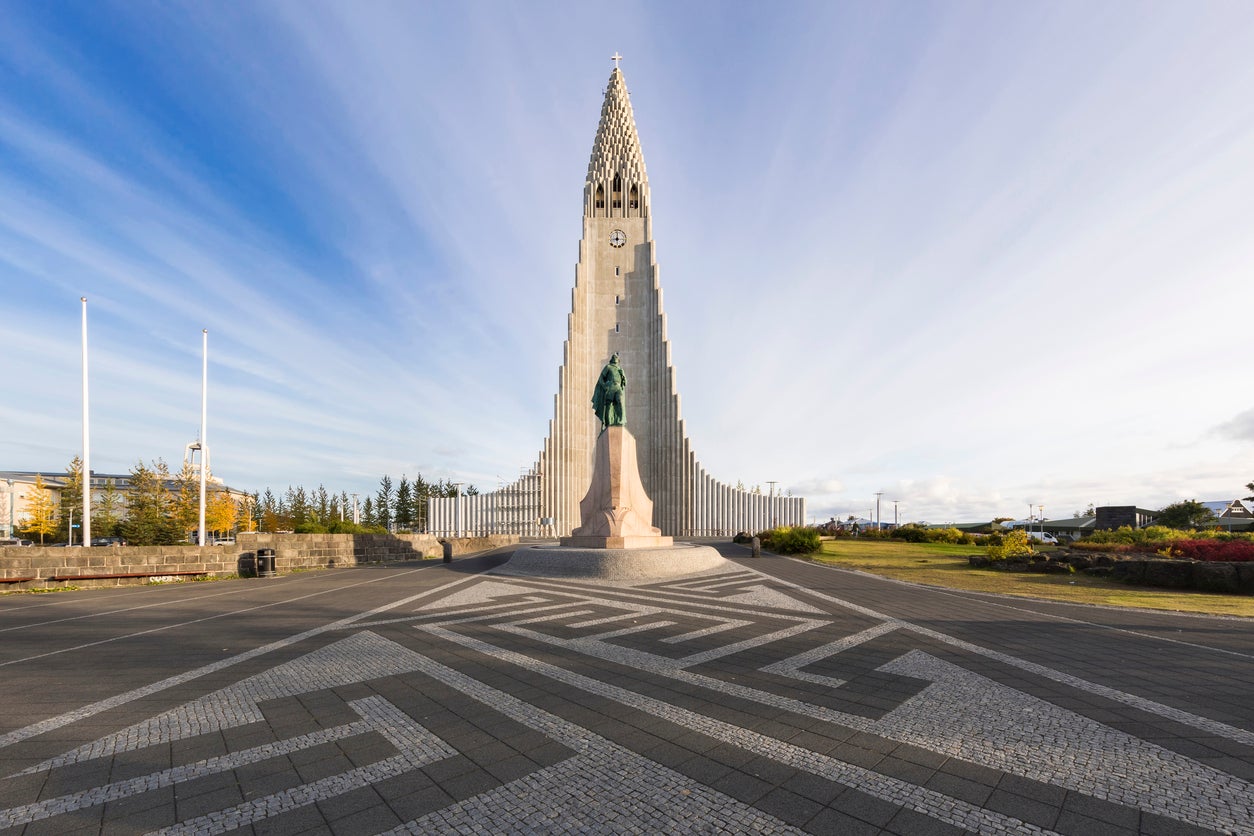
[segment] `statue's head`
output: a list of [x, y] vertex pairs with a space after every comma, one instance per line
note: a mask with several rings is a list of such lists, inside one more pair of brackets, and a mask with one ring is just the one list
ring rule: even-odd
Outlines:
[[617, 365], [619, 360], [619, 356], [617, 353], [613, 353], [611, 357], [609, 363]]

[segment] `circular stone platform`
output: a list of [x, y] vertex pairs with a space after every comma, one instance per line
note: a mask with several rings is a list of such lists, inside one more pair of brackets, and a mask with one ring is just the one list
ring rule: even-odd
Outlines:
[[534, 546], [517, 549], [510, 560], [493, 571], [499, 574], [546, 577], [589, 578], [612, 580], [646, 580], [687, 575], [732, 565], [712, 547], [689, 544], [676, 544], [672, 547], [631, 549], [600, 549], [553, 546]]

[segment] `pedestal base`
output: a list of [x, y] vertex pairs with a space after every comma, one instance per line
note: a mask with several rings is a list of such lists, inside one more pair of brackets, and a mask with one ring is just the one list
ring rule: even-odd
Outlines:
[[664, 548], [586, 548], [533, 546], [516, 550], [510, 560], [493, 571], [498, 574], [539, 577], [582, 578], [625, 581], [638, 580], [643, 581], [701, 573], [716, 569], [735, 567], [713, 548], [682, 543]]
[[583, 536], [573, 535], [559, 539], [561, 547], [604, 549], [622, 549], [667, 548], [673, 546], [673, 538], [669, 536], [651, 535], [613, 536]]

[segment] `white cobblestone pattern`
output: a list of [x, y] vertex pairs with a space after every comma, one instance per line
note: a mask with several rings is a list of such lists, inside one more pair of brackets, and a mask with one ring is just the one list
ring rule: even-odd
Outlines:
[[0, 749], [65, 726], [210, 674], [327, 632], [340, 630], [359, 621], [438, 593], [442, 589], [452, 589], [467, 582], [459, 579], [429, 591], [405, 597], [396, 601], [350, 617], [288, 637], [236, 655], [82, 707], [0, 735]]
[[490, 579], [477, 579], [475, 582], [443, 598], [435, 600], [420, 608], [418, 612], [438, 612], [459, 610], [463, 608], [496, 603], [499, 598], [514, 599], [520, 596], [524, 598], [536, 598], [537, 602], [544, 601], [543, 597], [530, 594], [532, 590], [503, 581]]
[[386, 832], [383, 836], [424, 835], [435, 833], [542, 833], [546, 834], [631, 833], [638, 834], [719, 833], [804, 834], [800, 830], [621, 747], [603, 741], [589, 747], [589, 751], [458, 804], [434, 812]]
[[803, 612], [826, 614], [820, 609], [800, 601], [776, 590], [761, 585], [757, 585], [752, 588], [737, 594], [721, 597], [719, 601], [761, 607], [781, 609]]
[[[971, 653], [994, 659], [1007, 665], [1086, 692], [1098, 695], [1119, 703], [1155, 714], [1190, 727], [1249, 746], [1254, 746], [1254, 731], [1237, 727], [1204, 717], [1133, 694], [1127, 693], [1004, 653], [959, 639], [931, 629], [903, 621], [899, 622], [904, 630], [908, 630]], [[807, 590], [809, 594], [855, 612], [882, 620], [894, 620], [889, 616], [836, 597]], [[799, 589], [804, 588], [781, 580], [771, 579], [775, 582]]]
[[[421, 625], [417, 629], [473, 649], [485, 655], [540, 673], [571, 686], [615, 701], [745, 750], [821, 777], [973, 832], [987, 834], [1023, 833], [1028, 835], [1053, 832], [943, 794], [766, 736], [752, 730], [720, 721], [617, 686], [608, 684], [437, 626]], [[424, 671], [438, 678], [448, 676], [434, 667]], [[453, 687], [460, 687], [453, 681], [445, 681]], [[462, 675], [448, 671], [464, 681]]]
[[137, 795], [156, 789], [232, 770], [250, 764], [372, 731], [378, 731], [402, 751], [426, 763], [456, 754], [447, 745], [427, 733], [383, 698], [370, 697], [348, 703], [363, 719], [350, 723], [165, 770], [46, 800], [0, 811], [0, 829], [23, 824]]
[[353, 704], [371, 702], [369, 710], [376, 721], [375, 728], [397, 747], [398, 754], [374, 763], [195, 818], [153, 832], [152, 836], [208, 836], [226, 832], [382, 781], [456, 754], [454, 750], [386, 701], [379, 698], [367, 698]]
[[880, 734], [959, 758], [1223, 832], [1254, 833], [1254, 785], [1149, 742], [1114, 729], [920, 651], [912, 651], [879, 668], [884, 671], [931, 681], [932, 685], [874, 724]]
[[763, 672], [799, 679], [835, 688], [844, 684], [844, 680], [800, 670], [805, 667], [898, 629], [901, 625], [894, 621], [879, 624], [855, 634], [815, 647], [810, 650], [761, 668]]
[[[881, 669], [929, 681], [933, 684], [883, 717], [874, 720], [692, 672], [691, 657], [678, 661], [637, 649], [606, 644], [593, 637], [560, 639], [510, 624], [496, 624], [496, 629], [753, 701], [936, 751], [972, 762], [1207, 827], [1234, 832], [1254, 832], [1254, 785], [1144, 740], [1124, 733], [915, 650]], [[894, 630], [911, 627], [902, 621], [890, 620], [838, 642], [832, 642], [764, 668], [791, 669], [795, 661], [799, 667]], [[836, 680], [814, 675], [815, 680], [832, 685]], [[1205, 794], [1184, 788], [1207, 787]]]
[[638, 587], [627, 585], [618, 585], [608, 581], [598, 581], [599, 587], [533, 577], [519, 578], [512, 581], [512, 585], [555, 594], [601, 598], [611, 591], [620, 605], [626, 605], [628, 601], [635, 600], [647, 605], [665, 605], [682, 606], [688, 614], [700, 614], [705, 611], [733, 614], [737, 617], [756, 615], [767, 617], [779, 617], [777, 610], [815, 614], [830, 618], [827, 613], [782, 591], [760, 584], [750, 592], [753, 601], [730, 601], [731, 595], [713, 596], [670, 584], [663, 586], [655, 584]]
[[658, 583], [641, 583], [635, 584], [655, 589], [704, 591], [713, 586], [717, 586], [730, 582], [755, 582], [761, 578], [756, 572], [741, 569], [735, 571], [719, 570], [702, 577], [694, 577]]
[[395, 657], [371, 652], [374, 634], [363, 631], [190, 702], [24, 770], [20, 774], [26, 774], [142, 748], [261, 721], [264, 717], [257, 704], [264, 700], [294, 696], [312, 691], [405, 673], [411, 670], [398, 665]]
[[661, 642], [665, 644], [677, 644], [702, 638], [722, 632], [748, 626], [753, 623], [747, 620], [727, 619], [709, 626], [678, 635], [662, 638]]
[[[698, 616], [720, 621], [744, 621], [731, 616], [759, 615], [779, 621], [792, 621], [788, 625], [772, 631], [764, 632], [743, 640], [696, 652], [683, 658], [681, 666], [690, 667], [796, 635], [827, 624], [811, 618], [783, 617], [773, 613], [758, 613], [740, 608], [706, 606], [707, 612], [696, 613]], [[585, 592], [578, 597], [570, 595], [568, 602], [541, 608], [521, 609], [514, 612], [515, 617], [496, 625], [521, 631], [526, 629], [520, 625], [555, 621], [566, 617], [565, 609], [593, 603], [603, 607], [623, 610], [622, 620], [633, 616], [638, 619], [668, 614], [688, 618], [694, 615], [690, 609], [676, 605], [650, 605], [614, 599], [594, 598]], [[439, 623], [450, 624], [500, 619], [500, 612], [494, 609], [491, 613], [473, 609], [470, 614], [449, 619]], [[582, 639], [599, 641], [664, 624], [654, 621], [643, 627], [633, 626], [584, 637]], [[534, 631], [526, 631], [527, 636], [534, 635]], [[703, 628], [700, 632], [704, 634], [710, 628]]]

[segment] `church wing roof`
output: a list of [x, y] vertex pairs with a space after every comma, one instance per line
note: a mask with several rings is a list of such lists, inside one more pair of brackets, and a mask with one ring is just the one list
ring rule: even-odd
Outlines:
[[647, 188], [647, 177], [632, 109], [626, 85], [620, 70], [616, 68], [612, 72], [607, 86], [599, 124], [594, 142], [587, 175], [587, 183], [609, 183], [615, 174], [621, 175], [623, 180], [640, 184], [642, 188]]

